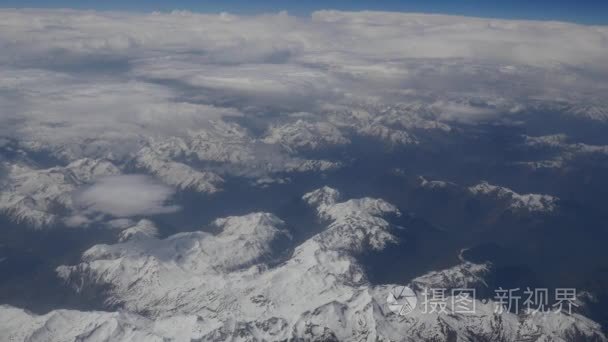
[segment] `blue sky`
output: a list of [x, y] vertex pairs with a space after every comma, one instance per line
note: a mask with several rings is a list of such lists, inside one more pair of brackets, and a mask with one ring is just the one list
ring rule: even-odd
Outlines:
[[322, 9], [363, 10], [379, 10], [454, 14], [485, 17], [569, 21], [587, 24], [608, 24], [608, 0], [514, 0], [502, 1], [480, 0], [377, 0], [373, 1], [353, 0], [327, 0], [291, 1], [269, 0], [265, 1], [255, 0], [209, 1], [181, 0], [170, 1], [154, 0], [135, 0], [131, 1], [107, 0], [61, 0], [55, 1], [33, 0], [0, 0], [0, 7], [18, 7], [70, 8], [108, 10], [149, 11], [167, 11], [175, 9], [181, 9], [202, 12], [219, 12], [223, 11], [240, 14], [246, 14], [270, 12], [285, 10], [295, 15], [306, 15], [315, 10]]

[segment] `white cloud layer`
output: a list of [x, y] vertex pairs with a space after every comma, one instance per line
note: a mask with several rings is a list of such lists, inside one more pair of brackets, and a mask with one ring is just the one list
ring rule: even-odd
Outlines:
[[118, 176], [112, 176], [100, 179], [93, 185], [78, 193], [75, 197], [76, 204], [85, 207], [87, 211], [108, 214], [117, 217], [122, 217], [139, 216], [170, 213], [179, 210], [179, 207], [172, 205], [167, 205], [167, 201], [170, 199], [174, 192], [171, 188], [159, 183], [150, 177], [142, 175], [120, 175]]
[[[293, 120], [292, 113], [309, 112], [316, 121], [335, 120], [329, 115], [336, 111], [407, 104], [411, 117], [423, 115], [425, 120], [468, 123], [500, 119], [504, 115], [542, 104], [558, 104], [608, 115], [608, 104], [605, 95], [608, 90], [608, 27], [552, 22], [516, 21], [447, 16], [378, 12], [351, 12], [320, 11], [305, 19], [282, 14], [252, 16], [215, 15], [184, 12], [142, 14], [63, 10], [16, 10], [0, 9], [0, 104], [0, 135], [20, 141], [22, 145], [34, 150], [47, 149], [69, 160], [85, 156], [113, 159], [133, 155], [149, 140], [177, 136], [209, 129], [212, 120], [248, 117], [261, 130], [279, 122]], [[358, 132], [394, 132], [385, 127], [353, 127]], [[373, 117], [359, 125], [376, 121]]]

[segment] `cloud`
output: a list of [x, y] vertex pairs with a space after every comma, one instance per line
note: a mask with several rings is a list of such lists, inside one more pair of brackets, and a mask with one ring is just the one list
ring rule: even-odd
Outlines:
[[150, 177], [142, 175], [121, 175], [103, 178], [99, 180], [93, 185], [79, 192], [75, 197], [75, 203], [86, 209], [87, 212], [96, 212], [108, 214], [117, 217], [127, 217], [171, 213], [179, 210], [178, 206], [166, 204], [174, 193], [173, 189], [156, 181]]
[[608, 90], [608, 27], [579, 25], [564, 23], [485, 19], [452, 16], [378, 12], [355, 12], [319, 11], [306, 19], [285, 14], [250, 16], [217, 15], [182, 12], [144, 14], [64, 10], [20, 10], [2, 9], [0, 13], [0, 45], [4, 53], [0, 55], [0, 134], [20, 142], [30, 149], [47, 149], [69, 160], [85, 156], [116, 159], [131, 156], [147, 141], [208, 129], [210, 120], [240, 117], [253, 118], [259, 131], [295, 112], [311, 112], [320, 120], [329, 120], [324, 108], [331, 106], [351, 108], [370, 103], [388, 105], [413, 103], [439, 111], [434, 120], [472, 123], [495, 119], [539, 99], [608, 108], [605, 95]]

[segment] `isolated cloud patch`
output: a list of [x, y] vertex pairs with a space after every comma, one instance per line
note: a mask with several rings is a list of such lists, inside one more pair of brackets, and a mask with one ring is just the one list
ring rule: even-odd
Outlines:
[[108, 214], [117, 217], [128, 217], [132, 216], [162, 214], [174, 212], [179, 210], [179, 206], [166, 204], [174, 193], [173, 189], [165, 185], [158, 182], [149, 176], [141, 175], [121, 175], [102, 178], [93, 185], [85, 189], [76, 196], [76, 202], [90, 212], [96, 212]]

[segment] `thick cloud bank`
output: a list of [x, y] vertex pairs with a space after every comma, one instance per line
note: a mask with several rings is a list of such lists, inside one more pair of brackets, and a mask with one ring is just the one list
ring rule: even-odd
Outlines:
[[518, 112], [542, 104], [581, 108], [593, 113], [605, 113], [607, 84], [608, 28], [552, 22], [508, 21], [449, 16], [370, 12], [319, 11], [308, 18], [295, 18], [284, 13], [248, 17], [194, 14], [187, 12], [140, 14], [61, 10], [1, 10], [0, 15], [0, 43], [3, 53], [0, 57], [0, 134], [20, 141], [31, 149], [50, 149], [66, 158], [98, 155], [109, 158], [134, 153], [149, 138], [179, 135], [207, 128], [210, 120], [255, 116], [257, 121], [278, 114], [286, 120], [297, 113], [315, 113], [319, 121], [329, 113], [363, 105], [410, 103], [414, 114], [431, 114], [438, 121], [471, 123], [499, 119], [506, 113]]

